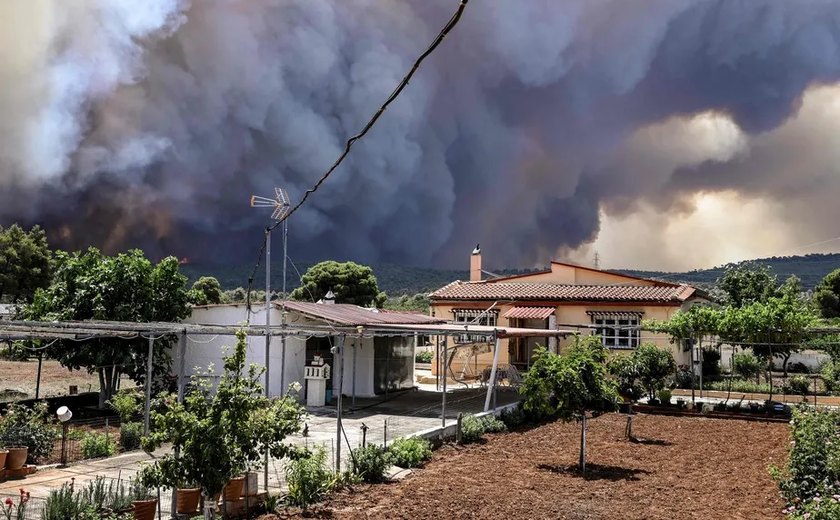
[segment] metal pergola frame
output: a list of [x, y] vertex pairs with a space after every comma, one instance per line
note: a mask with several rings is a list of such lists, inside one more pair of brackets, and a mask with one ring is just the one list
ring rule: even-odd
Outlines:
[[[340, 360], [336, 369], [336, 376], [342, 377], [344, 360], [343, 351], [346, 338], [411, 336], [420, 334], [438, 337], [438, 346], [442, 335], [445, 354], [448, 347], [448, 337], [467, 333], [473, 336], [479, 336], [494, 344], [493, 362], [483, 410], [488, 411], [496, 389], [496, 378], [502, 339], [514, 337], [565, 337], [579, 333], [573, 330], [530, 329], [462, 324], [385, 324], [349, 326], [335, 324], [299, 326], [287, 324], [276, 326], [202, 324], [157, 322], [145, 323], [109, 321], [53, 321], [1, 320], [0, 325], [0, 341], [39, 340], [57, 340], [84, 341], [97, 338], [130, 339], [148, 338], [149, 346], [146, 373], [144, 417], [144, 433], [149, 433], [151, 394], [152, 364], [155, 341], [164, 336], [178, 336], [178, 345], [175, 357], [177, 361], [177, 396], [179, 403], [183, 400], [186, 383], [186, 344], [188, 335], [236, 335], [240, 330], [251, 336], [312, 337], [338, 337], [336, 344], [336, 358]], [[441, 400], [441, 414], [442, 426], [446, 427], [446, 373], [444, 373]], [[341, 418], [341, 394], [337, 401], [337, 426], [338, 446], [340, 446]], [[340, 451], [336, 452], [336, 466], [340, 466]]]

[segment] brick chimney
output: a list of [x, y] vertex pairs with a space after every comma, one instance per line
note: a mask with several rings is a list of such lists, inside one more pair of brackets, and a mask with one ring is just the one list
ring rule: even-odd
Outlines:
[[470, 260], [470, 281], [473, 282], [477, 281], [481, 281], [482, 277], [482, 268], [481, 253], [479, 245], [477, 244], [471, 255]]

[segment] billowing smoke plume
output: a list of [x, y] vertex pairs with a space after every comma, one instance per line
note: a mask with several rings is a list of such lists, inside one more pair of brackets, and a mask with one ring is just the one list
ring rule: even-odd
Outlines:
[[[461, 23], [428, 60], [403, 95], [330, 180], [290, 222], [290, 243], [296, 258], [330, 257], [446, 265], [462, 264], [473, 243], [480, 241], [495, 265], [532, 265], [595, 240], [603, 218], [628, 219], [642, 211], [677, 216], [691, 211], [698, 193], [718, 192], [777, 201], [799, 200], [790, 213], [818, 236], [840, 217], [840, 209], [825, 198], [839, 187], [836, 137], [839, 90], [819, 87], [840, 81], [840, 1], [527, 0], [472, 0]], [[371, 2], [367, 0], [143, 0], [0, 2], [0, 222], [42, 222], [58, 246], [144, 247], [151, 255], [174, 254], [207, 260], [238, 262], [253, 259], [267, 213], [247, 207], [250, 194], [270, 195], [275, 185], [285, 187], [296, 200], [338, 155], [345, 139], [361, 127], [456, 8], [457, 0]], [[822, 201], [835, 208], [817, 218], [806, 212]]]

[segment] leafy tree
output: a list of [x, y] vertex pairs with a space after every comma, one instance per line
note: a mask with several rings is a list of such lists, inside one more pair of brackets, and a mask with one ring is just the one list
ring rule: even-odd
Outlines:
[[620, 395], [632, 401], [636, 401], [644, 395], [645, 391], [638, 381], [639, 377], [638, 359], [632, 355], [623, 355], [619, 354], [612, 358], [608, 364], [608, 369], [611, 375], [615, 378], [617, 385], [617, 389]]
[[323, 298], [331, 290], [336, 296], [336, 303], [345, 303], [363, 306], [375, 305], [380, 308], [388, 297], [378, 289], [377, 280], [370, 267], [351, 262], [324, 261], [309, 268], [301, 280], [301, 286], [295, 289], [290, 295], [291, 299], [306, 301], [316, 301]]
[[202, 276], [193, 283], [192, 287], [188, 293], [188, 300], [194, 305], [199, 305], [220, 304], [226, 302], [226, 296], [222, 289], [218, 280], [214, 277], [206, 276]]
[[420, 293], [413, 296], [403, 295], [398, 298], [388, 298], [384, 304], [384, 308], [390, 310], [411, 311], [420, 312], [424, 314], [428, 314], [430, 306], [430, 299], [428, 295]]
[[651, 343], [644, 343], [629, 355], [619, 355], [610, 360], [608, 364], [609, 371], [616, 379], [621, 394], [635, 400], [646, 394], [649, 399], [655, 399], [659, 391], [666, 387], [666, 381], [676, 372], [676, 363], [670, 351], [659, 347]]
[[[139, 322], [177, 322], [191, 314], [187, 303], [186, 278], [180, 274], [178, 260], [173, 257], [167, 257], [154, 266], [138, 249], [112, 257], [104, 256], [94, 247], [82, 253], [57, 253], [55, 275], [49, 287], [37, 290], [33, 302], [24, 309], [24, 316], [29, 319], [51, 321], [103, 320]], [[85, 369], [99, 375], [100, 384], [99, 407], [103, 407], [114, 394], [120, 374], [125, 374], [141, 384], [145, 381], [146, 362], [149, 342], [145, 339], [98, 338], [79, 342], [62, 341], [51, 344], [46, 353], [71, 370]], [[157, 384], [169, 375], [171, 362], [168, 346], [171, 338], [164, 337], [157, 340], [153, 361], [153, 381]]]
[[286, 438], [300, 430], [304, 411], [292, 396], [269, 398], [265, 396], [260, 382], [264, 369], [255, 365], [246, 366], [246, 335], [240, 331], [233, 352], [224, 358], [224, 372], [214, 393], [209, 378], [195, 376], [182, 404], [169, 399], [165, 410], [152, 413], [154, 431], [142, 440], [144, 450], [153, 450], [168, 442], [181, 453], [178, 458], [170, 451], [142, 470], [142, 477], [146, 485], [179, 487], [186, 485], [196, 485], [201, 488], [207, 503], [212, 502], [209, 498], [218, 494], [229, 480], [247, 470], [249, 466], [259, 463], [267, 451], [274, 459], [289, 456], [299, 457], [303, 454], [286, 442]]
[[836, 318], [840, 317], [840, 269], [836, 269], [824, 277], [816, 287], [813, 298], [819, 308], [821, 313], [824, 318]]
[[768, 365], [771, 358], [778, 355], [783, 357], [783, 368], [786, 374], [788, 361], [793, 352], [800, 351], [805, 340], [807, 328], [813, 324], [816, 318], [810, 306], [794, 290], [787, 290], [762, 302], [752, 302], [740, 308], [728, 307], [721, 321], [720, 334], [723, 339], [738, 343], [745, 343], [749, 345], [756, 356]]
[[717, 282], [717, 286], [723, 293], [724, 304], [736, 307], [740, 307], [751, 302], [759, 302], [764, 301], [776, 292], [776, 278], [769, 266], [756, 264], [751, 262], [744, 262], [727, 267], [724, 274]]
[[604, 412], [616, 410], [618, 396], [615, 382], [609, 377], [606, 363], [608, 352], [598, 336], [578, 336], [571, 347], [562, 355], [552, 354], [544, 348], [539, 348], [535, 354], [535, 360], [525, 377], [520, 391], [524, 397], [524, 406], [526, 411], [537, 414], [555, 416], [564, 421], [581, 420], [580, 470], [585, 473], [585, 443], [587, 412], [594, 417]]
[[659, 390], [665, 388], [666, 382], [669, 377], [673, 375], [676, 370], [676, 363], [670, 351], [659, 347], [651, 343], [646, 343], [639, 346], [633, 354], [636, 359], [636, 364], [638, 368], [638, 375], [640, 383], [647, 393], [650, 399], [655, 399]]
[[224, 296], [225, 301], [233, 303], [240, 303], [246, 301], [247, 291], [242, 287], [237, 287], [236, 289], [230, 290], [225, 291]]
[[51, 252], [48, 246], [45, 232], [37, 225], [26, 232], [20, 226], [14, 224], [5, 230], [0, 225], [0, 301], [8, 301], [14, 303], [31, 301], [36, 289], [48, 287], [50, 281], [51, 271]]

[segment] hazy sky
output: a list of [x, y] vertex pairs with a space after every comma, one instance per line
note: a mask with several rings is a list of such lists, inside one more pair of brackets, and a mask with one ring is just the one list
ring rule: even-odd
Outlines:
[[[590, 262], [596, 250], [607, 267], [689, 269], [752, 257], [840, 249], [840, 241], [800, 249], [839, 235], [840, 151], [840, 0], [529, 0], [471, 1], [462, 21], [346, 163], [290, 222], [290, 253], [299, 260], [342, 258], [464, 268], [474, 243], [481, 242], [488, 268], [541, 266], [554, 257]], [[337, 157], [345, 140], [363, 125], [457, 7], [458, 0], [222, 0], [212, 1], [164, 0], [31, 0], [0, 3], [0, 223], [42, 223], [57, 246], [75, 248], [95, 245], [112, 252], [139, 245], [153, 256], [174, 254], [204, 261], [242, 263], [254, 261], [268, 213], [248, 207], [250, 194], [270, 195], [276, 185], [287, 188], [295, 201]]]

